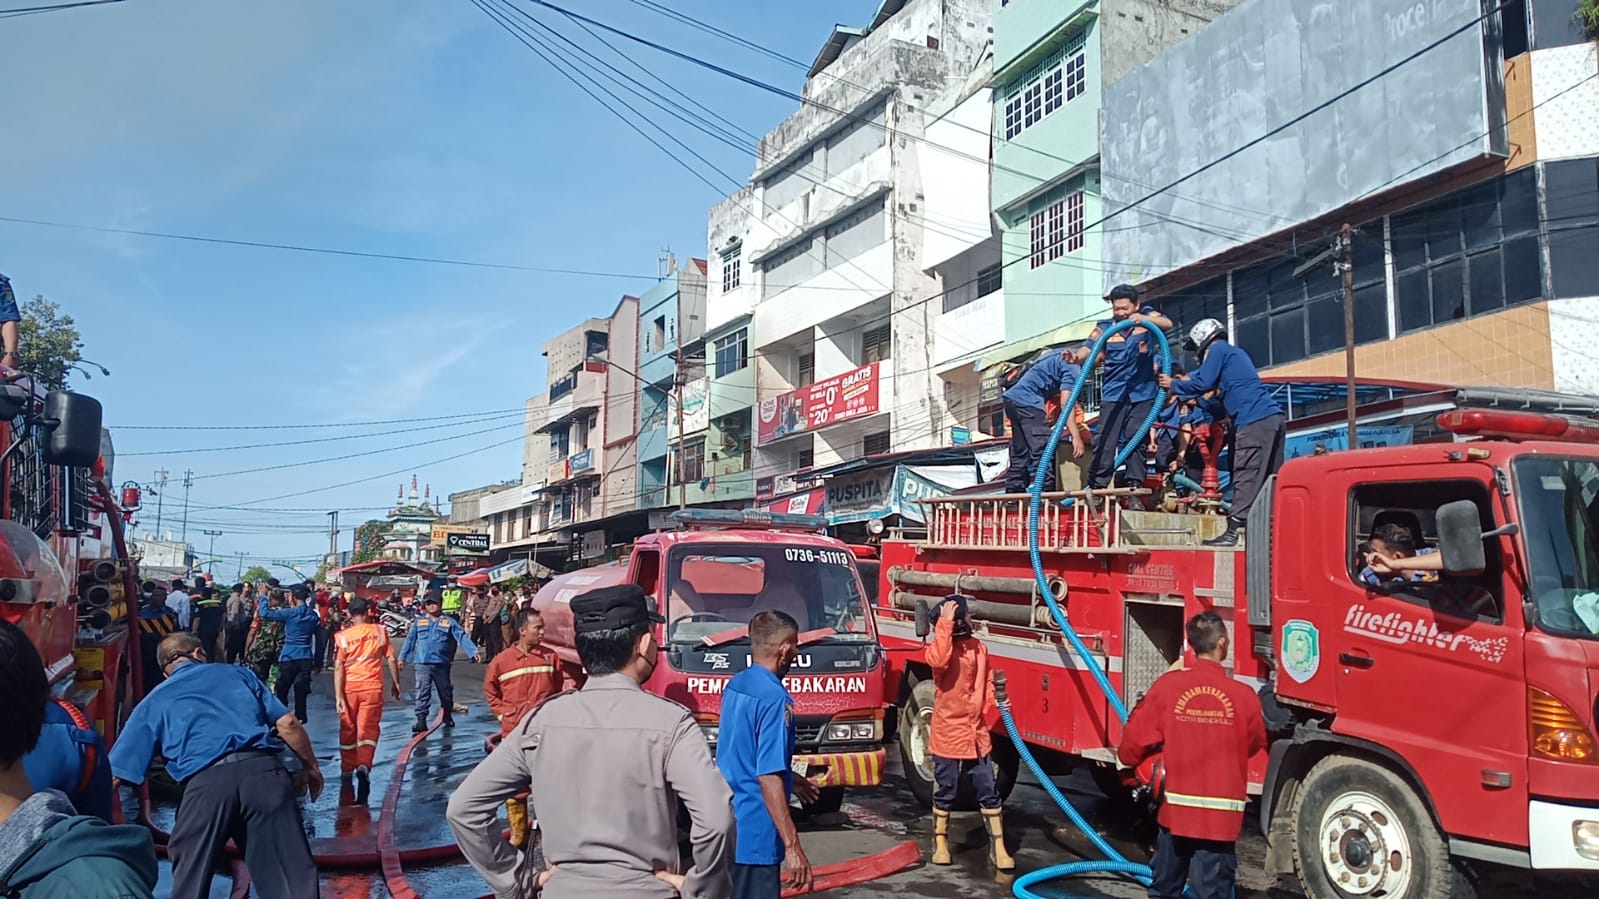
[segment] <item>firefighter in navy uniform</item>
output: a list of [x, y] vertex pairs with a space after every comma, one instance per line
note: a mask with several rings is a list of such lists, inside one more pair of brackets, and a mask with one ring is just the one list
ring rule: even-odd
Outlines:
[[144, 599], [138, 611], [138, 620], [143, 681], [143, 692], [145, 696], [165, 678], [157, 662], [157, 649], [162, 639], [178, 629], [177, 614], [165, 604], [167, 592], [164, 586], [151, 581], [145, 581], [142, 592]]
[[1159, 805], [1159, 831], [1148, 895], [1153, 899], [1182, 899], [1186, 886], [1194, 899], [1232, 899], [1236, 875], [1236, 843], [1244, 819], [1250, 758], [1265, 748], [1267, 738], [1260, 700], [1248, 686], [1232, 678], [1223, 666], [1230, 645], [1225, 622], [1215, 611], [1203, 611], [1188, 621], [1186, 638], [1197, 659], [1192, 669], [1169, 671], [1156, 680], [1129, 718], [1117, 753], [1121, 764], [1147, 773], [1156, 762], [1164, 771], [1152, 779]]
[[458, 645], [473, 662], [481, 659], [480, 651], [457, 621], [442, 613], [440, 597], [429, 595], [424, 602], [425, 615], [415, 619], [409, 630], [399, 655], [400, 664], [414, 663], [416, 669], [414, 680], [416, 718], [412, 733], [421, 733], [426, 730], [432, 692], [438, 692], [444, 727], [455, 727], [451, 665]]
[[206, 584], [198, 589], [193, 605], [193, 629], [205, 648], [208, 657], [220, 661], [226, 657], [221, 643], [221, 638], [224, 621], [224, 601], [213, 586]]

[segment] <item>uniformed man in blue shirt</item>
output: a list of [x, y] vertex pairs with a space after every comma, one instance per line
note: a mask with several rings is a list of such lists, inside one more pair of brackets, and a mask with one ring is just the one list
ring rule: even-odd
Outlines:
[[148, 580], [143, 586], [143, 599], [138, 612], [138, 623], [140, 634], [141, 665], [143, 694], [147, 695], [164, 679], [157, 661], [157, 648], [163, 639], [178, 629], [177, 614], [165, 604], [167, 591], [165, 586]]
[[454, 728], [453, 687], [451, 680], [451, 665], [458, 644], [472, 661], [480, 660], [479, 651], [459, 623], [453, 618], [443, 615], [440, 596], [430, 594], [424, 601], [425, 615], [416, 619], [409, 630], [399, 656], [401, 664], [414, 662], [417, 668], [414, 678], [416, 720], [412, 733], [420, 733], [426, 730], [432, 692], [437, 690], [446, 728]]
[[66, 794], [79, 815], [90, 815], [111, 823], [114, 797], [107, 750], [103, 739], [84, 713], [66, 700], [52, 697], [45, 710], [44, 723], [37, 745], [23, 759], [24, 770], [34, 790], [54, 789]]
[[287, 703], [290, 691], [293, 689], [295, 713], [301, 723], [307, 721], [307, 698], [310, 691], [310, 680], [314, 662], [314, 646], [317, 633], [321, 626], [320, 618], [306, 593], [296, 589], [290, 593], [290, 606], [283, 608], [270, 608], [269, 597], [263, 596], [258, 603], [257, 615], [259, 619], [282, 621], [284, 626], [284, 642], [278, 658], [278, 676], [274, 687], [279, 703]]
[[[1082, 371], [1072, 349], [1049, 352], [1033, 364], [1003, 395], [1003, 406], [1011, 433], [1010, 446], [1010, 463], [1005, 479], [1006, 493], [1024, 493], [1029, 490], [1051, 430], [1051, 423], [1046, 412], [1046, 402], [1057, 396], [1062, 411]], [[1063, 432], [1061, 446], [1057, 448], [1057, 459], [1064, 456], [1066, 443], [1070, 442], [1072, 456], [1080, 459], [1086, 451], [1088, 431], [1074, 416], [1067, 430]], [[1045, 475], [1043, 492], [1058, 490], [1056, 466], [1051, 465]]]
[[[1092, 462], [1089, 473], [1089, 486], [1095, 489], [1108, 488], [1116, 474], [1116, 458], [1121, 449], [1136, 433], [1151, 409], [1157, 394], [1157, 379], [1155, 369], [1157, 345], [1146, 325], [1164, 330], [1172, 327], [1172, 322], [1151, 304], [1140, 305], [1137, 289], [1124, 283], [1113, 288], [1106, 299], [1111, 304], [1112, 319], [1099, 321], [1089, 339], [1091, 344], [1114, 324], [1130, 319], [1141, 326], [1117, 332], [1107, 341], [1102, 353], [1103, 376], [1100, 407]], [[1143, 488], [1146, 474], [1146, 458], [1143, 452], [1133, 452], [1127, 457], [1120, 481], [1122, 486]], [[1086, 361], [1087, 349], [1079, 360]]]
[[1213, 546], [1236, 546], [1244, 530], [1247, 515], [1267, 478], [1278, 470], [1283, 463], [1286, 419], [1280, 406], [1263, 383], [1249, 354], [1229, 343], [1225, 326], [1215, 319], [1204, 319], [1192, 326], [1186, 344], [1202, 362], [1196, 372], [1178, 379], [1163, 374], [1159, 382], [1176, 398], [1198, 397], [1215, 389], [1225, 410], [1232, 420], [1231, 483], [1233, 493], [1226, 531], [1204, 543]]
[[717, 764], [732, 791], [737, 831], [732, 877], [734, 899], [778, 899], [783, 890], [781, 868], [786, 862], [788, 886], [802, 893], [811, 887], [812, 871], [789, 811], [790, 792], [804, 802], [814, 802], [820, 793], [808, 779], [794, 777], [791, 768], [797, 738], [792, 699], [782, 682], [797, 657], [799, 626], [791, 616], [775, 610], [757, 613], [749, 623], [752, 664], [728, 682], [722, 695]]
[[171, 776], [185, 785], [168, 844], [173, 869], [171, 896], [175, 899], [200, 899], [209, 895], [214, 868], [227, 840], [238, 835], [256, 894], [263, 899], [313, 899], [319, 895], [317, 871], [295, 799], [292, 779], [279, 757], [282, 747], [273, 737], [273, 731], [303, 763], [312, 800], [319, 796], [325, 783], [309, 737], [299, 720], [246, 667], [209, 664], [197, 636], [179, 631], [161, 642], [158, 659], [167, 680], [134, 708], [110, 755], [112, 772], [118, 783], [142, 784], [155, 752], [161, 753]]

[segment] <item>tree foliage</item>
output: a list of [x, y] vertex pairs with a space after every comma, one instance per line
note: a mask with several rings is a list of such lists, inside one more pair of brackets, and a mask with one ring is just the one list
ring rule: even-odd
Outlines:
[[356, 529], [354, 539], [354, 549], [351, 559], [352, 565], [377, 560], [387, 541], [387, 538], [393, 527], [393, 521], [373, 519], [362, 524]]
[[258, 565], [254, 565], [247, 569], [243, 574], [241, 580], [246, 582], [257, 583], [265, 581], [272, 576], [269, 570], [264, 567]]
[[20, 342], [16, 368], [35, 375], [40, 383], [51, 389], [65, 388], [70, 373], [75, 369], [88, 376], [87, 371], [77, 365], [81, 360], [82, 340], [73, 318], [61, 312], [59, 305], [39, 295], [21, 305], [22, 320], [19, 326]]

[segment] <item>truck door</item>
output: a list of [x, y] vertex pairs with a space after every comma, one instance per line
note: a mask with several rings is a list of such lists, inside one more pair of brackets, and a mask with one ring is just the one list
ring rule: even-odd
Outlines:
[[[1337, 710], [1332, 729], [1389, 748], [1414, 768], [1449, 834], [1513, 845], [1525, 845], [1527, 834], [1527, 718], [1520, 609], [1506, 609], [1504, 571], [1497, 540], [1487, 542], [1488, 570], [1474, 578], [1423, 572], [1383, 576], [1368, 568], [1361, 550], [1376, 536], [1403, 545], [1408, 531], [1413, 553], [1421, 557], [1434, 553], [1434, 511], [1444, 503], [1465, 499], [1477, 504], [1486, 530], [1499, 525], [1487, 483], [1472, 479], [1390, 481], [1362, 478], [1353, 483], [1347, 504], [1345, 570], [1329, 578], [1333, 615], [1325, 616], [1321, 664], [1335, 669]], [[1395, 473], [1415, 477], [1413, 470]]]

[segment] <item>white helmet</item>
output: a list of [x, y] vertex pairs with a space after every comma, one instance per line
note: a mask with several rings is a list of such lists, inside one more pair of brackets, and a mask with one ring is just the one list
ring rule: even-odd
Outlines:
[[1186, 348], [1202, 356], [1205, 350], [1213, 340], [1226, 338], [1226, 327], [1219, 321], [1212, 318], [1207, 318], [1198, 322], [1190, 328], [1187, 339], [1184, 344]]

